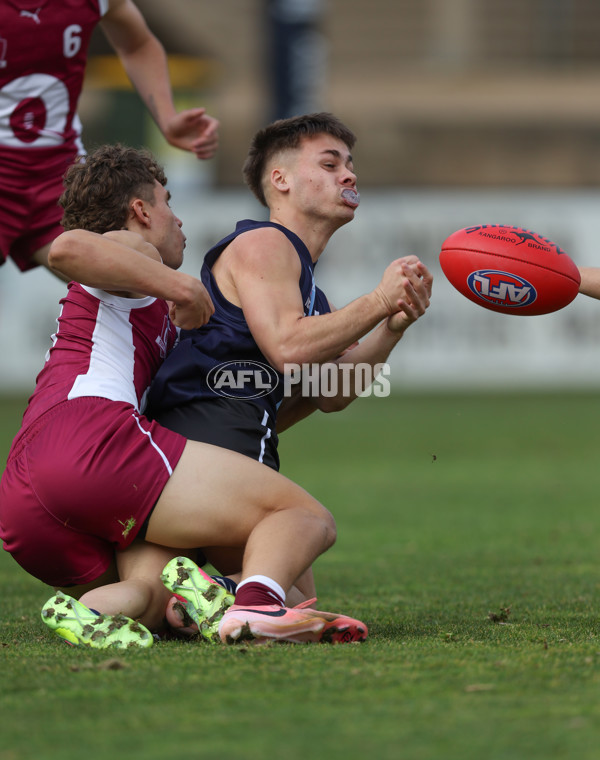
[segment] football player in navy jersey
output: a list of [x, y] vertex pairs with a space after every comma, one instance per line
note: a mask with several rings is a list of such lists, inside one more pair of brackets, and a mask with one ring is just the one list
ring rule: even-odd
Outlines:
[[[269, 222], [244, 221], [207, 253], [200, 275], [213, 301], [215, 313], [203, 328], [185, 332], [156, 375], [149, 397], [149, 416], [192, 439], [228, 447], [277, 469], [277, 433], [317, 409], [328, 412], [343, 409], [357, 397], [354, 370], [382, 365], [408, 328], [425, 313], [430, 301], [433, 277], [417, 256], [405, 256], [389, 263], [376, 289], [335, 311], [315, 283], [314, 268], [335, 231], [352, 220], [360, 201], [352, 157], [355, 135], [332, 114], [318, 113], [280, 120], [259, 131], [254, 138], [244, 168], [244, 178], [257, 199], [269, 209]], [[302, 396], [298, 391], [283, 399], [286, 368], [316, 364], [333, 369], [343, 363], [346, 376], [335, 395]], [[297, 584], [308, 597], [315, 594], [311, 571]], [[264, 368], [272, 370], [272, 392], [263, 393], [267, 378]], [[237, 377], [239, 382], [224, 385], [226, 378]], [[213, 550], [205, 550], [207, 559], [212, 561]], [[231, 573], [240, 558], [232, 558]]]
[[[351, 153], [355, 140], [354, 134], [333, 115], [320, 113], [277, 121], [255, 135], [243, 172], [250, 189], [269, 210], [269, 222], [244, 221], [207, 253], [200, 275], [215, 305], [215, 312], [204, 328], [183, 332], [177, 346], [156, 375], [149, 397], [149, 412], [163, 423], [187, 436], [231, 447], [277, 468], [275, 428], [283, 429], [294, 419], [316, 409], [331, 411], [344, 408], [357, 396], [346, 391], [356, 383], [339, 383], [339, 394], [306, 399], [293, 413], [283, 400], [283, 376], [287, 366], [342, 361], [347, 365], [383, 364], [408, 327], [427, 311], [433, 277], [415, 255], [399, 258], [388, 265], [377, 288], [337, 311], [332, 309], [324, 293], [315, 285], [314, 268], [334, 232], [353, 218], [360, 201]], [[232, 388], [215, 387], [216, 369], [226, 362], [244, 379]], [[276, 373], [272, 392], [261, 393], [265, 378], [258, 372], [242, 372], [254, 363], [267, 366]]]

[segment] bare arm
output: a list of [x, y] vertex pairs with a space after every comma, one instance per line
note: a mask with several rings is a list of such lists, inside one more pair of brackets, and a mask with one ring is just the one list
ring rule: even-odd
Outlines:
[[580, 267], [579, 270], [581, 277], [581, 283], [578, 291], [582, 294], [593, 298], [600, 299], [600, 268], [590, 267]]
[[174, 106], [166, 54], [162, 45], [149, 29], [141, 13], [131, 0], [110, 0], [109, 10], [102, 19], [101, 26], [107, 38], [118, 55], [130, 79], [167, 141], [176, 147], [193, 152], [198, 158], [209, 159], [215, 154], [218, 144], [218, 121], [207, 115], [204, 108], [190, 109], [177, 113]]
[[388, 266], [378, 287], [341, 309], [330, 314], [305, 317], [298, 283], [300, 263], [293, 246], [281, 232], [270, 227], [246, 233], [234, 240], [222, 256], [222, 269], [216, 271], [217, 281], [227, 297], [240, 305], [254, 338], [268, 361], [281, 372], [286, 364], [330, 361], [341, 355], [347, 347], [365, 335], [383, 319], [402, 310], [411, 310], [413, 302], [423, 313], [429, 302], [427, 293], [431, 277], [425, 267], [414, 257], [400, 258]]
[[201, 326], [207, 322], [214, 310], [208, 293], [200, 281], [189, 275], [174, 270], [162, 264], [157, 250], [135, 233], [127, 231], [114, 232], [103, 235], [83, 230], [72, 230], [61, 234], [52, 244], [49, 255], [49, 264], [52, 269], [69, 278], [85, 285], [128, 297], [152, 296], [173, 302], [171, 317], [176, 325], [188, 329]]
[[[410, 305], [405, 311], [399, 312], [380, 323], [362, 342], [353, 345], [333, 362], [327, 362], [321, 365], [321, 373], [329, 373], [326, 385], [329, 392], [326, 394], [303, 396], [300, 367], [298, 369], [298, 383], [292, 384], [288, 379], [288, 388], [291, 384], [291, 393], [281, 404], [277, 418], [277, 433], [282, 432], [297, 422], [318, 410], [325, 412], [334, 412], [343, 410], [371, 385], [383, 367], [391, 352], [400, 340], [407, 328], [417, 320], [428, 306], [431, 294], [432, 278], [428, 276], [424, 297], [420, 297], [419, 303]], [[337, 389], [336, 393], [331, 393], [332, 389]]]

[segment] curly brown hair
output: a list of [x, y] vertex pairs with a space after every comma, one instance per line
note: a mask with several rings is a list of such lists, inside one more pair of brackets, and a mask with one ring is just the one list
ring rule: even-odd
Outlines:
[[58, 202], [64, 210], [62, 224], [65, 230], [83, 229], [99, 233], [122, 229], [126, 226], [130, 201], [134, 198], [140, 198], [151, 203], [154, 197], [154, 180], [165, 186], [167, 181], [163, 169], [149, 151], [136, 149], [116, 144], [102, 146], [93, 151], [80, 162], [71, 165], [65, 174], [64, 183], [65, 189]]
[[243, 167], [243, 175], [246, 183], [262, 205], [267, 206], [264, 190], [264, 172], [269, 160], [279, 151], [297, 148], [303, 138], [316, 136], [322, 134], [328, 134], [344, 142], [351, 151], [356, 141], [356, 135], [336, 117], [329, 113], [323, 112], [309, 114], [278, 120], [257, 132], [253, 139], [249, 152]]

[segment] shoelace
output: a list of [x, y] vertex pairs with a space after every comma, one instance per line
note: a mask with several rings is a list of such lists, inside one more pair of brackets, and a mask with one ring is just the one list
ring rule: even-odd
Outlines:
[[317, 602], [317, 598], [315, 597], [316, 598], [309, 599], [302, 602], [294, 606], [293, 609], [307, 608], [311, 606], [313, 603]]

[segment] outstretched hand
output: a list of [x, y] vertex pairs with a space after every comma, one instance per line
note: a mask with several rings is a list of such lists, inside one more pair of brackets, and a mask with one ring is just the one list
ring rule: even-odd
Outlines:
[[207, 114], [204, 108], [195, 108], [179, 112], [166, 123], [163, 133], [168, 143], [180, 149], [189, 151], [195, 154], [197, 158], [205, 160], [213, 157], [217, 151], [219, 139], [218, 135], [219, 121]]
[[421, 316], [425, 313], [430, 304], [432, 289], [433, 277], [425, 265], [415, 257], [406, 257], [401, 264], [405, 277], [403, 283], [405, 296], [397, 301], [398, 311], [387, 318], [387, 327], [393, 332], [402, 333]]

